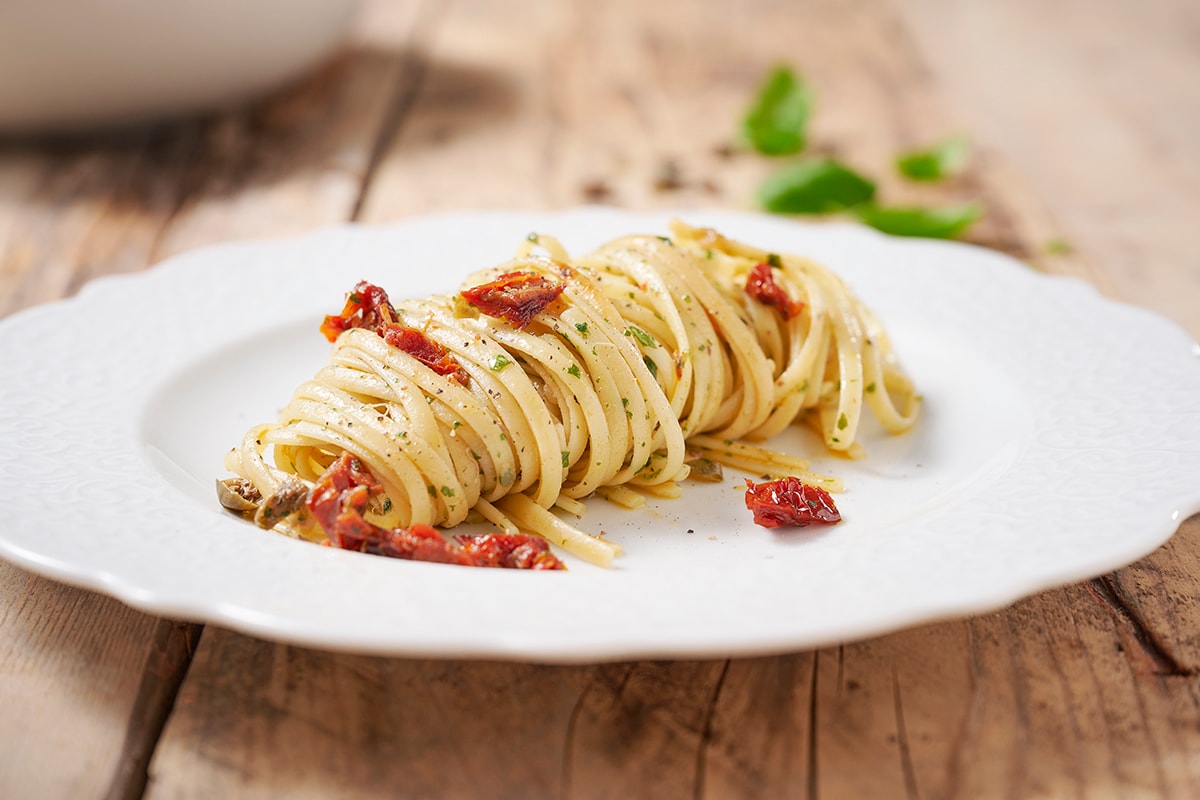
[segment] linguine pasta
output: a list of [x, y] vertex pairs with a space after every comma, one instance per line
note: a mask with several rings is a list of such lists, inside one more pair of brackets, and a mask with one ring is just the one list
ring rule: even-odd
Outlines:
[[[300, 385], [276, 422], [254, 426], [227, 456], [225, 465], [266, 499], [313, 486], [342, 454], [351, 454], [379, 481], [364, 515], [382, 529], [424, 524], [448, 529], [470, 519], [484, 519], [506, 533], [533, 533], [590, 562], [608, 565], [618, 548], [563, 521], [553, 509], [582, 513], [581, 500], [595, 495], [634, 508], [650, 497], [673, 497], [700, 458], [757, 474], [787, 475], [834, 492], [842, 487], [835, 477], [812, 473], [805, 459], [767, 449], [759, 443], [799, 421], [814, 426], [830, 451], [857, 456], [859, 423], [868, 408], [888, 432], [901, 433], [913, 425], [920, 402], [880, 323], [832, 272], [802, 257], [770, 253], [676, 221], [669, 237], [634, 235], [611, 241], [587, 256], [572, 258], [554, 238], [531, 234], [508, 263], [469, 276], [460, 293], [399, 301], [379, 313], [400, 339], [354, 321], [337, 335], [328, 362], [312, 379]], [[515, 282], [545, 303], [526, 320], [490, 307], [485, 290]], [[293, 504], [262, 524], [301, 538], [322, 539], [325, 534], [304, 505]]]

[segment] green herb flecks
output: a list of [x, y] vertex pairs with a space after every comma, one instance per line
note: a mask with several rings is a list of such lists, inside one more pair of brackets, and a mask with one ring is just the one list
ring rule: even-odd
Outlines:
[[640, 328], [631, 325], [625, 331], [625, 336], [631, 336], [640, 344], [644, 347], [657, 347], [657, 342], [648, 334]]
[[489, 362], [489, 366], [492, 371], [498, 372], [509, 366], [512, 362], [509, 358], [502, 354], [493, 355]]

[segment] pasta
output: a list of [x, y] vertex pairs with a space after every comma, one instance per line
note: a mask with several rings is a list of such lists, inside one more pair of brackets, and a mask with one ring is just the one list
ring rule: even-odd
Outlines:
[[[530, 234], [509, 262], [469, 275], [459, 293], [393, 302], [382, 289], [364, 281], [350, 294], [342, 314], [328, 317], [322, 329], [334, 342], [328, 363], [312, 379], [300, 385], [276, 422], [254, 426], [227, 456], [225, 466], [239, 478], [222, 482], [225, 505], [254, 513], [260, 524], [303, 539], [336, 538], [321, 519], [336, 520], [354, 491], [354, 506], [374, 530], [390, 531], [422, 526], [450, 528], [469, 520], [486, 520], [510, 538], [535, 534], [590, 562], [609, 565], [619, 548], [564, 522], [552, 509], [583, 513], [582, 499], [595, 496], [635, 508], [648, 496], [672, 497], [697, 465], [714, 462], [758, 474], [786, 475], [836, 493], [840, 480], [811, 472], [806, 460], [758, 444], [798, 421], [813, 425], [830, 451], [856, 457], [860, 422], [868, 408], [887, 431], [898, 434], [913, 426], [921, 402], [880, 323], [833, 272], [797, 256], [770, 253], [676, 221], [668, 236], [632, 235], [609, 242], [587, 256], [573, 259], [553, 237]], [[379, 550], [372, 533], [348, 539], [357, 549]], [[315, 498], [322, 492], [342, 503], [321, 512]]]

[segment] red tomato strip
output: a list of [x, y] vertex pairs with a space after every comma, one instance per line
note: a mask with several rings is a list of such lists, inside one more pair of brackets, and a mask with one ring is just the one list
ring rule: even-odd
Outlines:
[[532, 272], [520, 271], [506, 273], [491, 282], [464, 290], [461, 295], [486, 315], [503, 319], [519, 329], [523, 329], [562, 293], [564, 286]]
[[773, 268], [767, 263], [760, 263], [754, 267], [748, 275], [745, 290], [752, 298], [766, 305], [777, 308], [785, 320], [789, 320], [800, 313], [804, 307], [803, 303], [792, 300], [785, 290], [775, 282]]
[[364, 517], [369, 497], [383, 488], [358, 458], [346, 453], [331, 465], [316, 483], [308, 499], [308, 507], [334, 547], [402, 559], [460, 565], [541, 570], [565, 569], [565, 565], [551, 552], [546, 541], [535, 536], [498, 534], [458, 536], [458, 543], [447, 542], [437, 530], [427, 525], [415, 524], [406, 529], [385, 529], [367, 521]]
[[353, 328], [361, 328], [372, 330], [390, 345], [401, 349], [441, 375], [446, 376], [464, 386], [468, 386], [469, 376], [459, 362], [439, 344], [431, 340], [421, 331], [396, 323], [396, 312], [385, 290], [364, 280], [359, 282], [350, 293], [340, 315], [327, 315], [319, 329], [331, 343], [344, 331]]
[[458, 361], [441, 345], [431, 340], [421, 331], [394, 323], [382, 326], [381, 336], [388, 344], [409, 354], [439, 374], [448, 377], [463, 386], [468, 386], [469, 376]]
[[747, 489], [745, 496], [746, 507], [753, 512], [755, 523], [768, 528], [784, 526], [805, 526], [813, 524], [833, 524], [842, 520], [831, 496], [823, 489], [803, 483], [798, 478], [789, 476], [781, 479], [757, 484], [746, 478]]

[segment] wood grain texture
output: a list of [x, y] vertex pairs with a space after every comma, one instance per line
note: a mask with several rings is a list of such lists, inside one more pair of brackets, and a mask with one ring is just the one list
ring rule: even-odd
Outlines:
[[1128, 302], [1156, 309], [1200, 337], [1196, 299], [1200, 284], [1193, 243], [1195, 222], [1200, 216], [1200, 96], [1194, 76], [1200, 72], [1200, 52], [1195, 43], [1200, 27], [1200, 6], [1186, 0], [1164, 0], [1148, 5], [1073, 0], [987, 4], [919, 0], [896, 4], [947, 97], [983, 145], [1001, 147], [1026, 184], [1055, 209], [1060, 233], [1092, 268], [1091, 276], [1104, 276], [1104, 289]]
[[[469, 207], [546, 208], [596, 201], [632, 208], [753, 206], [753, 189], [775, 163], [733, 147], [737, 120], [764, 70], [782, 60], [805, 72], [819, 96], [811, 146], [879, 177], [881, 196], [899, 203], [982, 198], [989, 212], [970, 238], [1173, 316], [1195, 333], [1200, 277], [1186, 254], [1194, 207], [1200, 96], [1194, 86], [1196, 9], [1181, 0], [1156, 0], [1154, 15], [1109, 2], [970, 4], [881, 0], [617, 3], [475, 0], [449, 3], [371, 2], [349, 52], [301, 85], [253, 108], [100, 142], [9, 142], [0, 147], [0, 314], [70, 293], [91, 276], [139, 269], [171, 253], [230, 238], [294, 233], [330, 221], [385, 222], [415, 213]], [[1031, 597], [1005, 610], [809, 652], [748, 659], [554, 666], [514, 663], [366, 658], [269, 643], [210, 626], [199, 633], [0, 564], [0, 797], [139, 796], [144, 761], [153, 752], [146, 797], [783, 798], [1189, 797], [1200, 791], [1200, 521], [1192, 518], [1164, 548], [1113, 575]], [[942, 187], [913, 186], [890, 170], [895, 153], [962, 130], [979, 144], [969, 171]]]
[[13, 798], [100, 797], [108, 790], [122, 756], [124, 734], [140, 684], [156, 620], [99, 595], [65, 587], [5, 564], [0, 564], [0, 726], [5, 746], [0, 757], [0, 795]]
[[349, 656], [266, 643], [209, 626], [154, 765], [148, 797], [273, 797], [298, 795], [318, 797], [548, 797], [561, 795], [564, 750], [575, 705], [589, 680], [593, 668], [391, 659]]

